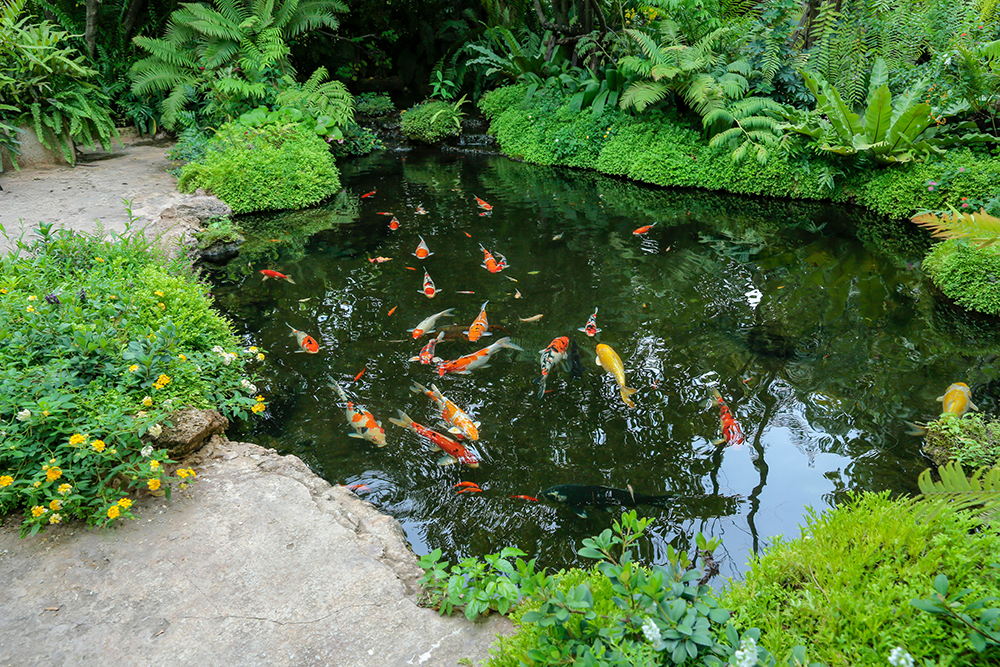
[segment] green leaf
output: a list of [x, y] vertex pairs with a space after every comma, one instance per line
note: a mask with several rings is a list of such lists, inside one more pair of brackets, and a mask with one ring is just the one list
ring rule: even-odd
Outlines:
[[933, 588], [943, 597], [947, 595], [949, 583], [948, 577], [943, 574], [937, 574], [933, 582]]
[[946, 612], [938, 605], [930, 601], [921, 599], [910, 600], [910, 603], [914, 607], [923, 611], [935, 614], [942, 614]]
[[873, 144], [884, 140], [890, 126], [892, 111], [891, 101], [892, 97], [887, 85], [882, 85], [869, 94], [868, 105], [865, 116], [865, 126], [864, 137], [868, 143]]

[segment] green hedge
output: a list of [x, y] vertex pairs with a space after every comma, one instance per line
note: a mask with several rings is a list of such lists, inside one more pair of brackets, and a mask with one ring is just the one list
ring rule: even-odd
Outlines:
[[925, 258], [923, 265], [924, 270], [945, 295], [953, 299], [962, 307], [992, 315], [1000, 315], [1000, 250], [996, 245], [981, 249], [964, 239], [951, 239], [935, 245]]

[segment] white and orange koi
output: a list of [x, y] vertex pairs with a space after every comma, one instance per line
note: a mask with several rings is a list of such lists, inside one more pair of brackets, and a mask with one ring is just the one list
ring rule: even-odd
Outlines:
[[472, 468], [479, 468], [479, 463], [475, 456], [456, 441], [415, 422], [400, 410], [397, 410], [398, 418], [389, 418], [390, 422], [401, 427], [411, 430], [430, 441], [444, 452], [445, 456], [439, 460], [438, 464], [443, 466], [461, 462]]
[[725, 443], [729, 446], [738, 446], [742, 444], [745, 439], [740, 426], [732, 415], [720, 392], [716, 389], [712, 388], [711, 392], [715, 401], [720, 408], [720, 422], [723, 438], [716, 441], [714, 444], [720, 444]]
[[444, 339], [445, 332], [441, 331], [437, 337], [431, 340], [423, 347], [418, 355], [409, 359], [410, 363], [419, 361], [421, 364], [428, 365], [441, 362], [443, 359], [434, 355], [434, 351], [437, 343]]
[[493, 206], [484, 200], [474, 195], [478, 207], [488, 212], [492, 211]]
[[428, 247], [424, 239], [419, 235], [420, 243], [412, 254], [420, 259], [425, 259], [435, 253], [430, 252]]
[[452, 401], [444, 396], [438, 388], [433, 383], [430, 390], [415, 381], [410, 391], [425, 394], [435, 402], [442, 411], [442, 419], [452, 425], [450, 432], [473, 441], [478, 440], [478, 429], [480, 423], [474, 421]]
[[593, 338], [597, 333], [601, 331], [596, 325], [596, 319], [598, 311], [598, 307], [595, 307], [595, 311], [590, 317], [584, 327], [578, 328], [578, 330], [583, 332]]
[[438, 318], [445, 316], [452, 317], [454, 308], [450, 308], [429, 316], [420, 322], [415, 328], [411, 330], [413, 339], [418, 339], [424, 335], [435, 331], [435, 325]]
[[565, 361], [567, 351], [569, 344], [569, 339], [566, 335], [552, 340], [548, 347], [540, 351], [541, 375], [536, 381], [540, 386], [539, 389], [538, 398], [540, 399], [544, 396], [547, 378], [553, 368], [558, 364]]
[[380, 422], [376, 421], [370, 412], [362, 409], [349, 400], [343, 389], [337, 383], [328, 385], [336, 391], [341, 401], [346, 402], [346, 418], [349, 425], [354, 429], [356, 433], [348, 433], [349, 437], [365, 439], [379, 447], [386, 446], [385, 432]]
[[491, 335], [488, 330], [489, 326], [487, 318], [486, 307], [488, 300], [481, 306], [481, 311], [466, 333], [470, 342], [475, 342], [482, 336], [487, 335]]
[[523, 351], [521, 347], [510, 342], [510, 337], [504, 337], [489, 346], [471, 354], [452, 360], [440, 363], [437, 368], [439, 376], [443, 376], [447, 373], [468, 374], [474, 369], [487, 367], [491, 356], [501, 349], [506, 348]]
[[425, 274], [422, 289], [418, 291], [429, 298], [433, 298], [439, 290], [437, 290], [433, 281], [425, 269]]
[[418, 205], [417, 209], [415, 210], [415, 214], [421, 215], [425, 215], [429, 212], [423, 208], [422, 205]]
[[498, 273], [509, 267], [504, 256], [497, 252], [497, 257], [501, 257], [499, 262], [497, 262], [493, 255], [481, 244], [479, 245], [484, 252], [484, 262], [481, 266], [492, 273]]

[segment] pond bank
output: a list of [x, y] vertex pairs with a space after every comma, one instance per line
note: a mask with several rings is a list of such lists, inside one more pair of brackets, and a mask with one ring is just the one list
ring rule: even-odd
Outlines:
[[[0, 592], [0, 651], [11, 665], [85, 664], [127, 665], [167, 661], [182, 665], [455, 665], [460, 658], [482, 661], [497, 633], [510, 631], [511, 622], [496, 616], [478, 625], [417, 607], [416, 581], [421, 574], [398, 523], [347, 491], [317, 478], [296, 456], [283, 457], [254, 445], [218, 439], [181, 463], [198, 472], [198, 482], [170, 500], [145, 497], [131, 507], [139, 518], [109, 530], [86, 530], [81, 524], [59, 525], [24, 541], [18, 537], [19, 517], [8, 517], [0, 534], [0, 574], [8, 584]], [[92, 232], [98, 219], [106, 230], [123, 231], [128, 220], [120, 196], [133, 197], [136, 211], [176, 196], [173, 177], [166, 173], [165, 146], [129, 146], [114, 158], [88, 162], [86, 166], [4, 172], [0, 175], [2, 223], [13, 238], [42, 220], [58, 226]]]

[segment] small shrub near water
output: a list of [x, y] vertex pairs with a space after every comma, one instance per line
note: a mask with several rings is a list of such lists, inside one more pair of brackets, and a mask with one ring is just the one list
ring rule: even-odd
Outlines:
[[938, 466], [953, 460], [966, 468], [1000, 465], [1000, 421], [993, 417], [972, 413], [962, 417], [952, 414], [942, 414], [941, 418], [928, 424], [925, 443], [923, 449]]
[[211, 309], [207, 286], [196, 277], [186, 260], [169, 260], [134, 232], [108, 241], [64, 231], [53, 233], [42, 226], [40, 240], [0, 259], [0, 515], [23, 510], [22, 536], [75, 517], [95, 526], [132, 516], [130, 495], [142, 491], [168, 493], [172, 483], [186, 484], [195, 474], [190, 468], [167, 474], [168, 454], [154, 443], [174, 411], [186, 406], [217, 409], [227, 416], [244, 418], [265, 409], [249, 378], [242, 377], [245, 365], [262, 361], [263, 353], [240, 350], [227, 322]]
[[363, 93], [355, 97], [355, 113], [360, 116], [377, 117], [382, 117], [393, 113], [396, 109], [388, 93], [367, 92], [369, 93]]
[[923, 269], [940, 290], [962, 307], [991, 315], [1000, 315], [1000, 247], [992, 246], [982, 249], [964, 239], [950, 239], [934, 246], [924, 260]]
[[429, 101], [417, 105], [403, 112], [401, 120], [401, 132], [410, 139], [430, 144], [437, 143], [452, 136], [458, 136], [461, 130], [460, 120], [463, 114], [459, 110], [457, 105], [439, 101]]

